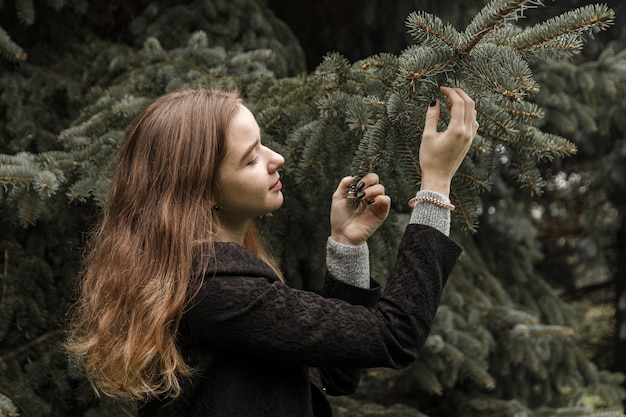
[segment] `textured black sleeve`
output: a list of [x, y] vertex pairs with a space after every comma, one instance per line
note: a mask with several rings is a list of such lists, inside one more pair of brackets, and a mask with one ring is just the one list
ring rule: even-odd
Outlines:
[[258, 276], [259, 266], [253, 258], [248, 259], [233, 255], [232, 262], [236, 263], [237, 269], [226, 274], [217, 271], [215, 275], [207, 276], [203, 285], [186, 317], [190, 330], [197, 343], [279, 361], [297, 363], [312, 367], [332, 368], [403, 367], [415, 360], [429, 334], [444, 286], [460, 252], [458, 245], [436, 229], [424, 225], [410, 224], [401, 242], [396, 263], [380, 296], [378, 288], [368, 289], [355, 289], [330, 278], [323, 295], [293, 289], [278, 281]]

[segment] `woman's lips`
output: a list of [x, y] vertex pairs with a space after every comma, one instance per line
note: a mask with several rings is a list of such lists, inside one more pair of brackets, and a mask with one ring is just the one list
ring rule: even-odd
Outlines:
[[270, 188], [270, 191], [279, 190], [283, 189], [282, 188], [282, 183], [279, 178], [279, 180]]

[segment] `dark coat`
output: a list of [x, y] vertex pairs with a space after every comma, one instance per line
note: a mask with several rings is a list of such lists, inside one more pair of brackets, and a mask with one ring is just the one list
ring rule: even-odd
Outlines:
[[430, 331], [446, 280], [460, 252], [460, 248], [450, 239], [433, 228], [411, 224], [407, 229], [400, 245], [397, 261], [382, 293], [378, 284], [372, 281], [372, 289], [360, 289], [341, 282], [328, 275], [322, 295], [293, 289], [283, 284], [267, 265], [241, 246], [230, 243], [216, 244], [217, 258], [215, 269], [205, 275], [202, 286], [189, 310], [185, 312], [180, 330], [181, 351], [197, 372], [183, 383], [183, 394], [175, 399], [152, 400], [139, 409], [139, 417], [319, 417], [332, 415], [325, 395], [343, 395], [352, 393], [359, 383], [359, 368], [378, 367], [402, 368], [416, 359]]

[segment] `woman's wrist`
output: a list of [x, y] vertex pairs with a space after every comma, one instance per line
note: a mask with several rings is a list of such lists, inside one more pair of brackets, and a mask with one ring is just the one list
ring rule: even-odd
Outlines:
[[339, 243], [343, 245], [354, 246], [359, 246], [363, 245], [366, 241], [361, 241], [359, 242], [351, 240], [343, 235], [344, 234], [335, 233], [331, 233], [331, 238], [332, 238], [334, 242]]
[[431, 191], [442, 195], [448, 197], [450, 193], [450, 187], [451, 181], [447, 177], [445, 178], [443, 177], [439, 178], [436, 176], [428, 176], [423, 174], [420, 187], [420, 191]]
[[420, 184], [420, 190], [431, 191], [441, 194], [447, 197], [450, 195], [450, 185], [452, 182], [452, 176], [447, 172], [438, 170], [431, 167], [426, 167], [422, 166], [422, 176]]

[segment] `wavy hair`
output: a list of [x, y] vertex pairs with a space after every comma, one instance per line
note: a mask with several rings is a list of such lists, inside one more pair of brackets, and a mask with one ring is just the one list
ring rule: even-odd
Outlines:
[[[213, 244], [219, 229], [219, 219], [212, 207], [217, 168], [226, 151], [226, 130], [237, 112], [241, 101], [237, 93], [211, 89], [175, 91], [157, 98], [138, 115], [131, 125], [119, 154], [106, 204], [100, 221], [91, 234], [84, 252], [84, 268], [77, 290], [77, 301], [71, 313], [65, 346], [72, 357], [79, 360], [96, 392], [117, 397], [143, 400], [153, 396], [178, 396], [181, 390], [180, 378], [190, 375], [193, 370], [184, 360], [177, 346], [176, 338], [182, 314], [199, 283], [193, 277], [193, 269], [199, 261], [206, 267], [214, 255]], [[275, 263], [265, 252], [258, 232], [251, 219], [243, 244], [277, 270]]]

